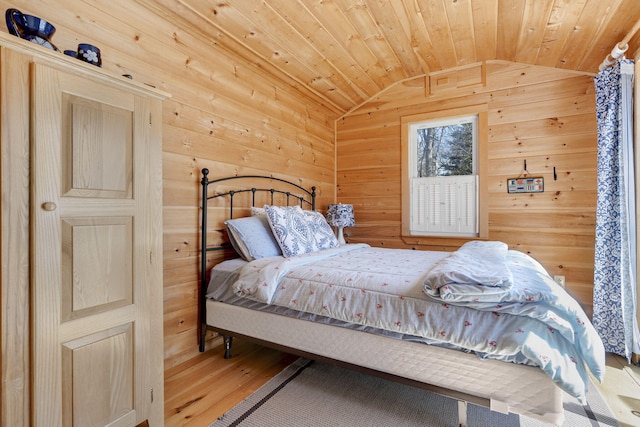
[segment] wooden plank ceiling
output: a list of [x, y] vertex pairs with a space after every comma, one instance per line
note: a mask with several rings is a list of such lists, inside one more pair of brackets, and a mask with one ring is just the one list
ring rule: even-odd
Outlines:
[[[422, 75], [487, 60], [496, 59], [594, 73], [615, 44], [623, 38], [640, 18], [640, 0], [136, 0], [158, 11], [171, 15], [183, 31], [191, 31], [215, 44], [224, 46], [310, 95], [312, 99], [342, 113], [349, 111], [396, 82]], [[629, 42], [631, 55], [640, 47], [640, 33]]]

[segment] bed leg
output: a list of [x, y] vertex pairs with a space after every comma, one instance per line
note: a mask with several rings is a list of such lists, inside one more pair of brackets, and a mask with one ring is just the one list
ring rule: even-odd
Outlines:
[[205, 324], [202, 324], [201, 327], [199, 341], [199, 350], [200, 352], [204, 352], [205, 350], [205, 343], [206, 331], [207, 329]]
[[231, 358], [231, 349], [233, 338], [232, 336], [223, 335], [224, 343], [224, 347], [225, 349], [224, 358], [227, 359]]
[[458, 410], [459, 426], [462, 427], [467, 427], [467, 402], [465, 401], [458, 401]]

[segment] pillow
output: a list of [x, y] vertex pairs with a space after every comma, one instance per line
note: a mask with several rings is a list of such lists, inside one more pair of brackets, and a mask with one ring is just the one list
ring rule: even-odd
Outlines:
[[273, 256], [281, 256], [282, 252], [270, 229], [266, 216], [254, 216], [250, 217], [244, 217], [225, 221], [230, 241], [235, 250], [241, 257], [247, 261]]
[[340, 246], [325, 218], [320, 213], [311, 211], [304, 211], [298, 206], [280, 207], [264, 205], [267, 214], [267, 218], [277, 242], [282, 250], [282, 254], [286, 257], [290, 257], [320, 250]]
[[265, 208], [253, 207], [251, 207], [251, 216], [261, 216], [266, 218], [266, 212]]
[[316, 250], [330, 249], [331, 248], [340, 246], [339, 242], [336, 237], [334, 232], [328, 223], [324, 215], [316, 211], [303, 210], [304, 214], [313, 230], [314, 236], [315, 238]]

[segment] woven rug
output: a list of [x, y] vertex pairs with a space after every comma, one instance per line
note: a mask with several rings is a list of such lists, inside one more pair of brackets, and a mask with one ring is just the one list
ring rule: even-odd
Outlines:
[[[422, 390], [327, 364], [300, 358], [242, 402], [214, 422], [210, 427], [254, 427], [277, 426], [282, 427], [333, 426], [410, 426], [431, 427], [458, 426], [457, 401]], [[595, 386], [591, 385], [588, 394], [588, 404], [585, 408], [570, 396], [565, 395], [564, 406], [566, 419], [564, 427], [601, 427], [620, 426]], [[470, 404], [467, 408], [467, 423], [469, 427], [547, 427], [550, 425], [522, 416], [492, 412], [486, 408]]]

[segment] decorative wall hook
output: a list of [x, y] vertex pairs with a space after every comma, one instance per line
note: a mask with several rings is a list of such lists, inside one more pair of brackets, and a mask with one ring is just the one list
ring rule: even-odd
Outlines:
[[544, 192], [544, 177], [529, 177], [529, 173], [527, 167], [526, 159], [523, 160], [523, 170], [517, 178], [511, 178], [507, 179], [507, 187], [508, 193], [529, 193]]

